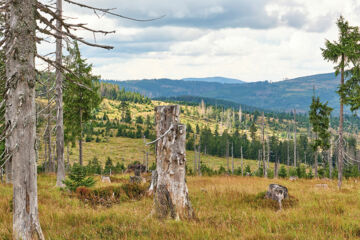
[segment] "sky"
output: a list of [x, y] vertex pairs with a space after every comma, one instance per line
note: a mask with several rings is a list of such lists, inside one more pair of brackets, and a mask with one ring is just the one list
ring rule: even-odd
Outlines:
[[[69, 17], [69, 21], [88, 23], [88, 27], [104, 30], [116, 30], [115, 34], [104, 36], [97, 34], [95, 40], [92, 33], [82, 32], [76, 33], [91, 41], [114, 46], [114, 50], [107, 50], [81, 46], [82, 55], [93, 65], [95, 74], [101, 75], [102, 79], [125, 80], [164, 78], [179, 79], [189, 77], [203, 77], [220, 76], [234, 78], [249, 82], [268, 80], [273, 81], [333, 71], [333, 65], [323, 60], [320, 48], [324, 46], [325, 39], [336, 40], [337, 36], [336, 20], [341, 14], [353, 25], [360, 25], [360, 0], [171, 0], [76, 0], [100, 8], [115, 8], [114, 12], [130, 17], [142, 19], [154, 18], [165, 15], [162, 19], [148, 22], [136, 22], [107, 15], [99, 17], [93, 11], [64, 3], [64, 15]], [[42, 51], [53, 51], [54, 46], [40, 46]]]

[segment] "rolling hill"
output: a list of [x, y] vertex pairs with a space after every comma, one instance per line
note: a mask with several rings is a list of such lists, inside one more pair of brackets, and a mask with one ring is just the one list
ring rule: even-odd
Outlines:
[[127, 90], [139, 92], [152, 98], [165, 97], [173, 97], [186, 95], [212, 98], [225, 100], [243, 104], [259, 108], [280, 111], [288, 111], [295, 108], [300, 112], [307, 112], [310, 105], [314, 87], [317, 95], [319, 95], [322, 101], [328, 101], [330, 106], [334, 108], [334, 113], [338, 112], [339, 106], [339, 99], [336, 93], [339, 81], [339, 77], [335, 77], [334, 73], [326, 73], [296, 78], [272, 83], [267, 81], [248, 83], [221, 83], [215, 82], [193, 81], [162, 79], [126, 81], [104, 81], [117, 84]]
[[210, 82], [225, 83], [230, 83], [241, 84], [246, 82], [237, 79], [221, 77], [206, 77], [204, 78], [184, 78], [180, 80], [187, 81], [191, 81], [206, 82]]

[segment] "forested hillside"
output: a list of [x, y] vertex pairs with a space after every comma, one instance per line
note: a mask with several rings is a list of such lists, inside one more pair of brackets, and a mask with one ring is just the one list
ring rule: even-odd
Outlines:
[[[293, 113], [265, 111], [259, 109], [241, 105], [226, 101], [194, 97], [181, 97], [154, 101], [135, 92], [129, 92], [114, 85], [106, 83], [100, 83], [98, 90], [103, 99], [99, 107], [94, 110], [92, 117], [84, 126], [83, 134], [84, 138], [84, 164], [90, 164], [96, 158], [103, 166], [109, 157], [114, 165], [120, 164], [124, 167], [135, 161], [144, 162], [144, 136], [147, 142], [155, 139], [154, 118], [154, 107], [160, 105], [181, 104], [181, 122], [187, 125], [186, 148], [189, 152], [189, 160], [188, 171], [193, 172], [194, 152], [201, 151], [201, 163], [204, 169], [230, 171], [227, 161], [233, 155], [236, 163], [234, 168], [239, 167], [242, 149], [243, 158], [253, 160], [247, 162], [253, 174], [257, 174], [256, 162], [263, 151], [262, 136], [262, 126], [264, 126], [264, 134], [267, 142], [266, 149], [270, 148], [269, 162], [273, 163], [277, 161], [285, 165], [293, 165], [294, 157], [294, 131], [296, 125], [297, 137], [297, 161], [311, 167], [314, 161], [312, 144], [315, 137], [310, 128], [308, 114], [297, 114], [295, 126]], [[344, 127], [349, 145], [348, 150], [354, 149], [357, 144], [357, 134], [360, 123], [358, 118], [347, 114]], [[68, 148], [67, 163], [78, 162], [78, 144], [74, 141], [67, 144]], [[338, 118], [334, 117], [331, 120], [331, 134], [336, 138], [336, 129], [338, 125]], [[318, 158], [325, 175], [326, 164], [323, 159], [327, 158], [325, 152]], [[44, 149], [40, 147], [40, 160], [46, 165]], [[154, 159], [154, 148], [148, 149], [150, 158]], [[47, 122], [39, 118], [40, 128]], [[104, 154], [102, 149], [109, 149]]]
[[295, 108], [300, 112], [307, 112], [311, 102], [311, 97], [314, 93], [314, 88], [316, 94], [324, 101], [328, 101], [330, 106], [334, 109], [335, 114], [339, 108], [339, 98], [336, 93], [339, 82], [339, 77], [335, 77], [334, 73], [328, 73], [302, 77], [276, 82], [264, 81], [260, 82], [233, 84], [226, 84], [211, 82], [189, 81], [162, 79], [131, 81], [104, 81], [117, 84], [122, 88], [123, 86], [126, 90], [135, 91], [152, 98], [182, 96], [186, 95], [212, 98], [225, 100], [264, 109], [282, 111], [289, 111]]

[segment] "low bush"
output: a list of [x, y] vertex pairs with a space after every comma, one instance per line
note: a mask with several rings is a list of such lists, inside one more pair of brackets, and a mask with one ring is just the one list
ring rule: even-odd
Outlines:
[[106, 207], [110, 207], [114, 204], [130, 200], [140, 200], [145, 194], [148, 187], [147, 185], [133, 184], [128, 183], [120, 186], [110, 186], [93, 189], [90, 189], [86, 187], [78, 187], [76, 190], [76, 196], [81, 200], [86, 203], [88, 203], [93, 206], [101, 205]]

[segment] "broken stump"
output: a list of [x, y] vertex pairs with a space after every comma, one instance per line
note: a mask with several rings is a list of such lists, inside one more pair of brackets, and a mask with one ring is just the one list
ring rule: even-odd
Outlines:
[[267, 192], [265, 197], [269, 199], [271, 199], [277, 201], [279, 204], [279, 210], [283, 209], [282, 208], [282, 200], [288, 197], [288, 189], [284, 186], [276, 184], [270, 184]]

